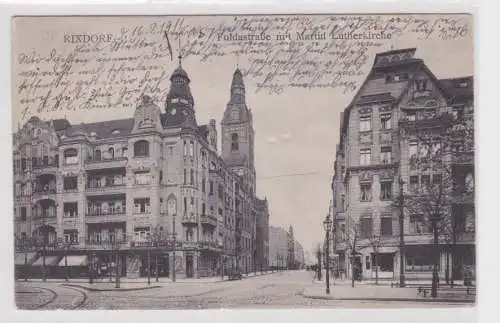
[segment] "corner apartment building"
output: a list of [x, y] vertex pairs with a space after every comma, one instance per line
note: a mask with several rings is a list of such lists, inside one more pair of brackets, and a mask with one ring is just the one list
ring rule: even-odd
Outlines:
[[[350, 104], [341, 115], [340, 140], [336, 148], [334, 171], [331, 187], [333, 195], [331, 211], [334, 224], [332, 246], [339, 261], [339, 269], [344, 270], [350, 277], [352, 264], [361, 269], [363, 279], [375, 278], [374, 251], [369, 238], [379, 237], [378, 260], [380, 278], [399, 279], [400, 266], [404, 266], [406, 279], [430, 279], [434, 263], [433, 234], [419, 216], [411, 215], [405, 211], [403, 216], [404, 252], [404, 263], [400, 264], [400, 209], [395, 202], [403, 189], [403, 195], [411, 194], [420, 185], [439, 178], [439, 174], [434, 174], [428, 168], [415, 166], [414, 160], [430, 149], [419, 142], [419, 131], [436, 136], [441, 126], [439, 117], [446, 113], [453, 115], [457, 118], [466, 115], [472, 120], [474, 110], [472, 77], [460, 77], [452, 79], [438, 79], [420, 58], [415, 57], [416, 48], [384, 52], [376, 55], [372, 69]], [[464, 266], [475, 266], [474, 155], [474, 144], [453, 151], [451, 159], [446, 161], [451, 167], [454, 181], [451, 207], [446, 210], [454, 224], [454, 232], [452, 240], [440, 235], [440, 259], [439, 274], [443, 280], [446, 275], [445, 270], [456, 279], [462, 279]], [[355, 224], [357, 232], [356, 254], [351, 255], [353, 230]]]
[[196, 277], [217, 275], [223, 270], [251, 271], [255, 261], [257, 230], [265, 231], [268, 224], [268, 212], [255, 212], [255, 194], [254, 135], [252, 113], [246, 104], [243, 78], [239, 68], [234, 72], [230, 89], [230, 97], [221, 124], [221, 151], [219, 155], [216, 121], [212, 119], [208, 125], [198, 125], [190, 85], [191, 79], [180, 64], [170, 77], [171, 85], [162, 111], [147, 95], [143, 97], [132, 118], [91, 123], [72, 124], [66, 118], [44, 121], [35, 116], [30, 119], [13, 134], [14, 194], [14, 207], [16, 248], [30, 249], [39, 255], [42, 244], [50, 260], [47, 265], [57, 265], [63, 254], [84, 258], [81, 263], [116, 263], [121, 275], [136, 276], [158, 270], [161, 276], [171, 276], [174, 270], [178, 277]]

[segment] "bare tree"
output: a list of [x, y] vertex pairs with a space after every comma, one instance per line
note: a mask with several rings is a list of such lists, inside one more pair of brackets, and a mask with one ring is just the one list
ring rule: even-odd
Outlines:
[[404, 210], [412, 219], [414, 223], [418, 223], [423, 227], [429, 229], [433, 236], [434, 255], [433, 253], [432, 296], [437, 297], [439, 259], [440, 251], [439, 236], [450, 229], [454, 232], [452, 213], [452, 200], [456, 185], [452, 170], [452, 162], [454, 156], [466, 142], [470, 145], [473, 133], [469, 121], [464, 118], [458, 118], [449, 113], [444, 113], [427, 120], [420, 120], [420, 122], [402, 122], [405, 132], [418, 148], [410, 157], [409, 162], [410, 170], [416, 170], [420, 177], [415, 177], [416, 181], [410, 178], [410, 187], [404, 194]]
[[369, 242], [373, 250], [374, 255], [376, 275], [376, 279], [375, 284], [378, 285], [379, 267], [379, 250], [382, 245], [382, 241], [380, 235], [372, 234], [369, 238]]
[[347, 245], [347, 249], [348, 249], [350, 253], [351, 273], [351, 279], [352, 287], [356, 286], [355, 285], [356, 268], [355, 263], [355, 257], [357, 253], [357, 245], [359, 242], [359, 225], [358, 221], [355, 221], [352, 217], [348, 217], [346, 225], [346, 233], [347, 235], [345, 240]]

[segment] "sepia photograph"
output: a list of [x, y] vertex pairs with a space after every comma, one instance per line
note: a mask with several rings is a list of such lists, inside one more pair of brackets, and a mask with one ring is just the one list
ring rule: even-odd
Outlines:
[[48, 16], [16, 16], [12, 18], [11, 105], [13, 200], [12, 271], [16, 306], [20, 310], [252, 309], [323, 308], [456, 308], [476, 306], [476, 266], [474, 45], [473, 14], [322, 15]]

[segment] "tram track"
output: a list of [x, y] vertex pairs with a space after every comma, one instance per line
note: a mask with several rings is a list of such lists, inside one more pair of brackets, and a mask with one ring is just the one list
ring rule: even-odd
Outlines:
[[[80, 289], [66, 286], [58, 286], [57, 288], [35, 287], [40, 290], [48, 293], [51, 295], [48, 300], [40, 304], [35, 305], [30, 309], [40, 310], [47, 309], [67, 309], [72, 310], [77, 309], [81, 307], [87, 302], [88, 296], [86, 292]], [[77, 296], [72, 295], [72, 300], [68, 299], [67, 295], [62, 295], [61, 290], [70, 290], [77, 293]]]

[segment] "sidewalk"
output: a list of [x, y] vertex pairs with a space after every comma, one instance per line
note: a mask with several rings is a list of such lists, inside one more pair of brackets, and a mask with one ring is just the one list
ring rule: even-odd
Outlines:
[[434, 299], [428, 295], [425, 297], [419, 294], [417, 287], [396, 288], [398, 287], [391, 288], [390, 285], [380, 285], [356, 283], [354, 288], [351, 287], [350, 281], [343, 281], [330, 284], [330, 294], [327, 295], [324, 281], [319, 282], [315, 281], [313, 286], [306, 288], [303, 292], [303, 297], [315, 299], [348, 300], [371, 301], [391, 301], [414, 302], [435, 302], [458, 303], [469, 304], [475, 302], [475, 295], [466, 295], [463, 289], [452, 290], [448, 287], [444, 288], [438, 290], [438, 297]]
[[[156, 277], [150, 277], [150, 285], [147, 284], [148, 280], [147, 277], [130, 278], [124, 277], [120, 277], [120, 288], [115, 288], [115, 277], [112, 277], [112, 281], [108, 278], [94, 279], [93, 284], [89, 284], [88, 278], [70, 278], [68, 282], [64, 279], [47, 279], [45, 283], [56, 283], [68, 286], [79, 287], [92, 291], [125, 290], [138, 290], [161, 287], [165, 285], [176, 284], [187, 284], [198, 285], [220, 283], [230, 281], [227, 276], [222, 277], [220, 276], [215, 276], [211, 277], [191, 278], [177, 278], [174, 283], [169, 277], [159, 277], [158, 282], [156, 282]], [[242, 274], [242, 280], [254, 277], [258, 277], [273, 274], [273, 272], [261, 273], [259, 272], [255, 273]], [[26, 282], [22, 279], [19, 279], [15, 282], [23, 283], [37, 282], [42, 284], [43, 279], [30, 279]]]

